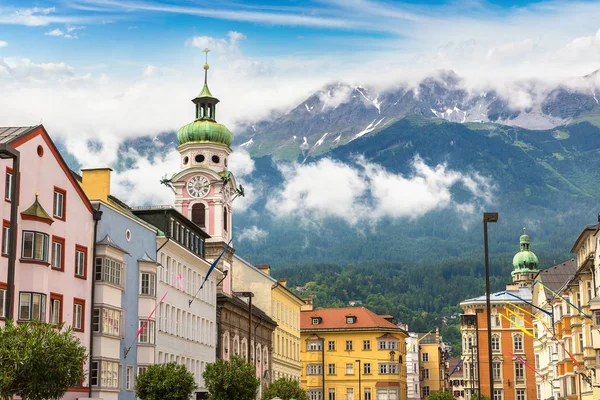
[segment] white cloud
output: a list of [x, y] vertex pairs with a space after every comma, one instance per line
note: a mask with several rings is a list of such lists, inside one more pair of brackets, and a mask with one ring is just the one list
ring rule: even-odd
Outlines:
[[157, 75], [159, 72], [159, 68], [155, 66], [151, 65], [148, 65], [144, 71], [142, 75], [144, 77], [149, 77]]
[[255, 165], [249, 154], [245, 151], [241, 149], [237, 149], [228, 157], [228, 169], [234, 174], [238, 188], [241, 184], [244, 190], [244, 196], [238, 196], [234, 201], [234, 212], [245, 212], [255, 203], [256, 203], [261, 195], [261, 191], [262, 183], [248, 179], [250, 174], [254, 171]]
[[45, 35], [52, 36], [60, 36], [64, 35], [64, 32], [57, 28], [53, 30], [45, 33]]
[[229, 156], [228, 160], [229, 170], [233, 172], [237, 179], [248, 175], [252, 173], [255, 169], [255, 163], [250, 156], [248, 152], [242, 149], [237, 149]]
[[[115, 196], [132, 206], [149, 204], [158, 205], [174, 204], [174, 194], [169, 188], [159, 183], [160, 179], [165, 175], [169, 176], [174, 172], [179, 170], [180, 162], [180, 155], [176, 150], [172, 150], [162, 157], [149, 160], [141, 156], [131, 148], [127, 155], [134, 160], [134, 164], [132, 168], [125, 171], [114, 173], [113, 180], [114, 184], [111, 188]], [[98, 164], [94, 166], [107, 166], [105, 161]]]
[[66, 34], [65, 33], [64, 38], [69, 39], [78, 39], [78, 36], [76, 35]]
[[[326, 158], [309, 165], [288, 165], [280, 167], [285, 179], [283, 187], [270, 198], [266, 207], [277, 216], [297, 216], [307, 219], [330, 217], [339, 217], [352, 224], [362, 221], [375, 221], [384, 217], [397, 218], [418, 218], [431, 211], [448, 208], [453, 208], [462, 213], [472, 213], [484, 204], [490, 204], [492, 200], [492, 188], [484, 178], [478, 175], [465, 174], [451, 170], [444, 164], [433, 167], [427, 165], [420, 157], [416, 156], [411, 163], [413, 171], [410, 175], [393, 174], [379, 165], [367, 162], [360, 157], [354, 164], [346, 164]], [[452, 198], [451, 189], [457, 185], [462, 185], [471, 195], [472, 199], [467, 202], [459, 202]]]
[[242, 230], [237, 236], [237, 240], [241, 242], [245, 240], [247, 241], [256, 242], [262, 241], [268, 236], [268, 232], [257, 227], [254, 225], [250, 227]]
[[[47, 83], [48, 81], [61, 82], [73, 79], [78, 79], [75, 75], [72, 68], [64, 63], [35, 63], [28, 59], [0, 58], [0, 87], [10, 87], [15, 85], [31, 94], [31, 89], [21, 85], [27, 82], [38, 82]], [[19, 101], [23, 101], [21, 94], [15, 93], [13, 100]], [[41, 95], [44, 90], [38, 87], [32, 91]]]
[[8, 42], [4, 41], [1, 41], [0, 39], [0, 48], [8, 46]]

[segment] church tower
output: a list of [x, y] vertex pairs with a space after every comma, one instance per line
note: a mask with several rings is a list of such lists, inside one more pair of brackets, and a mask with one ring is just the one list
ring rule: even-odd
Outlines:
[[520, 251], [513, 257], [513, 269], [512, 276], [514, 284], [520, 286], [528, 286], [532, 284], [536, 275], [539, 271], [539, 264], [537, 256], [530, 250], [530, 238], [524, 231], [524, 234], [520, 236]]
[[[216, 122], [216, 107], [219, 101], [209, 90], [207, 80], [209, 66], [207, 61], [204, 66], [204, 85], [200, 93], [192, 101], [195, 105], [194, 121], [178, 129], [177, 136], [181, 170], [170, 179], [176, 193], [175, 208], [204, 230], [212, 237], [206, 241], [206, 260], [215, 260], [232, 238], [232, 195], [236, 188], [234, 176], [228, 169], [228, 158], [232, 151], [230, 147], [233, 137], [230, 131], [223, 125]], [[219, 265], [219, 269], [230, 271], [234, 250], [230, 247], [223, 256]], [[231, 274], [228, 275], [223, 282], [222, 291], [231, 295]], [[210, 50], [204, 49], [207, 55]]]

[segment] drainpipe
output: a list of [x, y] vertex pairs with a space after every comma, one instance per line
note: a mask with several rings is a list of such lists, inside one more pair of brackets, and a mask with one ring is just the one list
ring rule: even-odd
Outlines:
[[[93, 214], [94, 226], [93, 240], [92, 263], [92, 271], [91, 278], [92, 282], [91, 295], [91, 305], [90, 322], [93, 316], [93, 312], [95, 297], [95, 273], [94, 269], [95, 267], [96, 251], [97, 233], [98, 223], [101, 219], [103, 212], [99, 210], [94, 210]], [[89, 357], [88, 374], [89, 396], [91, 399], [92, 395], [92, 386], [90, 381], [92, 373], [92, 363], [93, 345], [93, 341], [94, 337], [92, 323], [89, 324], [90, 330], [90, 334]]]

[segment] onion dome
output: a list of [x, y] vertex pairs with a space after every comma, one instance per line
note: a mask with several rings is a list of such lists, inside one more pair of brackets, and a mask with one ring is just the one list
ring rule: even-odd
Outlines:
[[[216, 106], [219, 101], [210, 91], [207, 84], [207, 72], [209, 68], [208, 62], [203, 67], [205, 71], [205, 76], [204, 85], [200, 93], [191, 101], [196, 105], [195, 112], [195, 120], [179, 129], [177, 133], [177, 137], [179, 145], [194, 142], [208, 142], [222, 144], [229, 146], [233, 143], [233, 137], [230, 131], [223, 125], [216, 122]], [[210, 50], [206, 49], [203, 51], [208, 54]]]
[[513, 261], [513, 265], [514, 269], [512, 273], [513, 277], [517, 273], [537, 272], [539, 264], [537, 256], [530, 250], [530, 237], [526, 234], [520, 235], [520, 251], [514, 256]]

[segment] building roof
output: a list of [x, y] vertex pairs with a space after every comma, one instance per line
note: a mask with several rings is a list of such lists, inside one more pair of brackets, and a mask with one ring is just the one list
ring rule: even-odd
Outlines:
[[598, 216], [598, 224], [586, 225], [578, 237], [573, 246], [571, 250], [571, 253], [575, 253], [577, 252], [577, 248], [587, 232], [600, 230], [600, 213]]
[[[222, 293], [217, 293], [217, 303], [227, 302], [232, 304], [243, 310], [247, 314], [248, 307], [248, 303], [236, 295], [228, 296]], [[268, 316], [264, 311], [253, 304], [252, 307], [252, 313], [254, 318], [257, 318], [276, 327], [278, 323]]]
[[[312, 331], [345, 329], [349, 330], [358, 329], [381, 329], [399, 331], [404, 331], [394, 324], [386, 320], [372, 311], [364, 307], [347, 307], [345, 308], [318, 308], [308, 311], [301, 311], [301, 330], [308, 330]], [[346, 317], [351, 315], [355, 317], [355, 322], [351, 324], [347, 324]], [[312, 325], [312, 318], [321, 318], [320, 324], [316, 325]]]
[[[554, 291], [558, 291], [564, 287], [575, 275], [577, 270], [577, 263], [575, 259], [571, 259], [564, 262], [543, 270], [537, 275], [536, 279], [540, 281]], [[548, 298], [553, 296], [548, 289], [544, 289]]]
[[[180, 212], [174, 207], [171, 205], [154, 205], [152, 206], [139, 206], [129, 207], [132, 212], [137, 216], [148, 214], [155, 214], [161, 211], [168, 213], [174, 214], [178, 216], [181, 222], [183, 222], [196, 230], [198, 234], [206, 239], [210, 238], [206, 231]], [[157, 228], [165, 237], [167, 232], [163, 232], [160, 228]]]
[[102, 240], [96, 242], [97, 245], [105, 245], [111, 247], [124, 253], [129, 255], [130, 253], [115, 243], [111, 237], [107, 234], [106, 235]]
[[18, 138], [22, 135], [27, 133], [41, 125], [36, 126], [22, 127], [0, 127], [0, 143], [9, 143]]
[[[522, 301], [513, 296], [517, 296], [530, 303], [532, 299], [532, 294], [531, 290], [527, 287], [520, 287], [515, 289], [508, 289], [505, 291], [494, 293], [490, 296], [491, 303], [500, 303], [511, 302], [518, 303]], [[461, 306], [465, 305], [474, 304], [486, 304], [486, 296], [485, 295], [465, 300], [460, 303]]]
[[139, 258], [138, 257], [138, 261], [152, 263], [156, 263], [156, 260], [155, 260], [145, 252], [143, 256]]
[[42, 220], [50, 224], [52, 224], [54, 221], [50, 216], [44, 209], [38, 200], [38, 196], [36, 193], [34, 202], [29, 208], [20, 213], [23, 218], [27, 216], [35, 218], [38, 220]]

